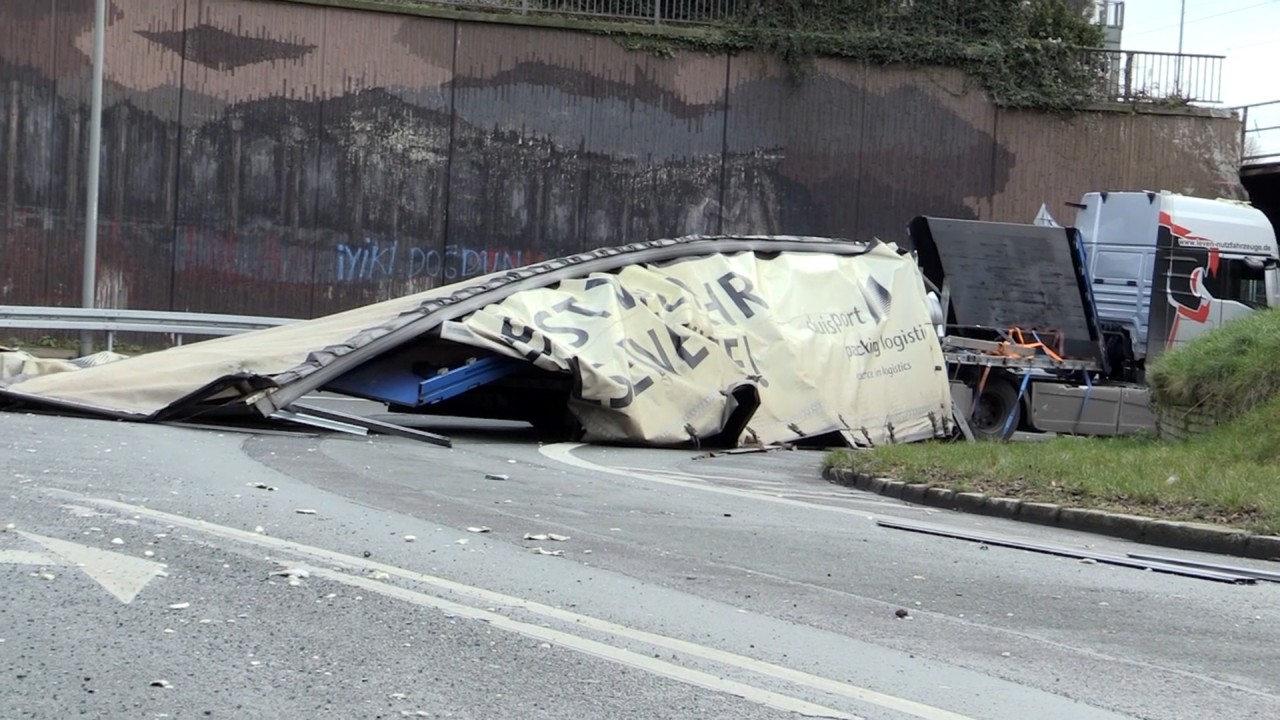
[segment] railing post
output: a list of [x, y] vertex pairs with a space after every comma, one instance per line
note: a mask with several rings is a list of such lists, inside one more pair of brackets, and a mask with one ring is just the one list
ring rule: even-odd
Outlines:
[[655, 25], [661, 24], [661, 10], [662, 0], [654, 0], [654, 10], [653, 21]]
[[1127, 100], [1131, 99], [1131, 93], [1133, 77], [1133, 52], [1127, 52], [1124, 58], [1124, 77], [1122, 99]]

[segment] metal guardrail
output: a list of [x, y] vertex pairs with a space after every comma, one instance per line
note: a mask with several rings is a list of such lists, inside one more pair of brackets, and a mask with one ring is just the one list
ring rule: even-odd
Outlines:
[[193, 313], [162, 311], [91, 308], [26, 306], [0, 306], [0, 327], [15, 329], [42, 330], [74, 330], [106, 333], [108, 350], [113, 350], [115, 334], [120, 332], [161, 333], [173, 336], [176, 344], [181, 345], [184, 335], [207, 336], [224, 336], [297, 322], [297, 319], [272, 317]]
[[[1280, 100], [1275, 100], [1235, 108], [1240, 111], [1242, 123], [1241, 140], [1242, 155], [1241, 165], [1262, 164], [1269, 162], [1280, 161]], [[1249, 127], [1252, 119], [1253, 127]]]
[[654, 24], [706, 25], [720, 23], [736, 16], [738, 12], [746, 7], [746, 0], [410, 0], [411, 4], [443, 6], [492, 12], [506, 12], [527, 15], [553, 15], [586, 16], [630, 22]]
[[1216, 104], [1222, 102], [1222, 72], [1224, 56], [1123, 50], [1091, 49], [1085, 51], [1095, 61], [1102, 80], [1102, 93], [1108, 99], [1122, 102], [1169, 103], [1185, 104], [1194, 103]]

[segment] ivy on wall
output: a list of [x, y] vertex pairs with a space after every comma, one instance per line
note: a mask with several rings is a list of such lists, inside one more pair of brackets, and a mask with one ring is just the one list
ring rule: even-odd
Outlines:
[[[961, 69], [982, 85], [999, 106], [1070, 111], [1102, 98], [1106, 70], [1104, 56], [1088, 50], [1101, 47], [1103, 31], [1091, 21], [1094, 0], [732, 0], [435, 0], [323, 0], [323, 4], [379, 4], [500, 13], [532, 9], [541, 11], [521, 18], [542, 18], [541, 24], [557, 25], [556, 13], [564, 13], [562, 22], [580, 30], [614, 35], [627, 48], [669, 55], [680, 49], [720, 52], [761, 51], [784, 59], [797, 81], [807, 74], [818, 57], [836, 57], [882, 65], [937, 66]], [[714, 21], [672, 33], [670, 24], [619, 24], [621, 18], [648, 18], [656, 15], [668, 21]]]

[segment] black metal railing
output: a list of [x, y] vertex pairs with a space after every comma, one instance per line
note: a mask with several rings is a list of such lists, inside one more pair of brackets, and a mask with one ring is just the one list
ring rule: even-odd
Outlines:
[[745, 9], [747, 0], [407, 0], [411, 4], [452, 6], [458, 8], [532, 15], [540, 14], [582, 16], [634, 23], [685, 25], [707, 25], [721, 23], [734, 17], [741, 9]]
[[1122, 102], [1183, 104], [1200, 103], [1213, 104], [1221, 102], [1223, 56], [1123, 50], [1092, 49], [1087, 51], [1089, 61], [1100, 77], [1101, 93], [1104, 99]]
[[1242, 151], [1242, 165], [1249, 165], [1280, 161], [1280, 99], [1262, 103], [1258, 103], [1237, 108], [1240, 112], [1242, 123], [1241, 147]]

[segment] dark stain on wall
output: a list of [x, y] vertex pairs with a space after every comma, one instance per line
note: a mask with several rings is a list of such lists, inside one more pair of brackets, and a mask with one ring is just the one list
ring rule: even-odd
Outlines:
[[[683, 55], [670, 59], [625, 51], [609, 38], [548, 29], [450, 21], [243, 0], [189, 0], [167, 4], [113, 0], [101, 174], [99, 303], [113, 306], [300, 316], [318, 315], [593, 247], [693, 233], [774, 233], [902, 240], [906, 221], [918, 214], [1029, 221], [1039, 203], [1062, 201], [1089, 189], [1117, 188], [1126, 176], [1120, 158], [1054, 183], [1054, 166], [1063, 161], [1022, 142], [1017, 125], [1033, 120], [999, 112], [956, 72], [875, 68], [824, 59], [813, 77], [796, 86], [780, 62], [758, 56]], [[0, 236], [7, 263], [0, 269], [0, 301], [13, 304], [77, 304], [84, 201], [91, 4], [82, 0], [11, 0], [0, 6]], [[1196, 144], [1162, 149], [1188, 158], [1166, 173], [1169, 189], [1214, 188], [1222, 169], [1202, 159], [1230, 143], [1235, 129], [1223, 120], [1199, 119]], [[1093, 125], [1063, 123], [1057, 132], [1106, 144], [1164, 121], [1116, 114], [1124, 129], [1107, 136], [1111, 116], [1095, 113]], [[1036, 193], [1016, 191], [1034, 177]]]

